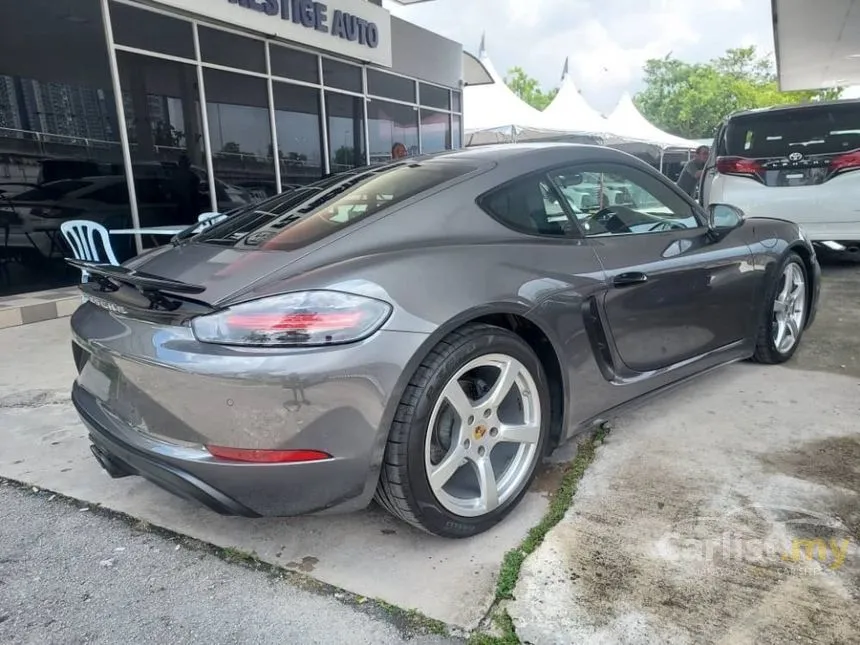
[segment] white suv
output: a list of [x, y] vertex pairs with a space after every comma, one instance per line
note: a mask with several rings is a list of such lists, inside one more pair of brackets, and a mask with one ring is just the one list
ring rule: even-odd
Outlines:
[[719, 128], [700, 181], [699, 198], [703, 206], [713, 203], [727, 203], [737, 206], [750, 216], [782, 218], [800, 224], [813, 242], [860, 260], [860, 100], [841, 100], [743, 111], [730, 115]]

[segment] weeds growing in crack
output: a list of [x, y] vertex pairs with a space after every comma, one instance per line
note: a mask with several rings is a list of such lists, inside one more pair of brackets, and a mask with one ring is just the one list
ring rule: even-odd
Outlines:
[[571, 505], [579, 483], [587, 469], [594, 459], [597, 446], [603, 442], [609, 430], [609, 426], [604, 424], [589, 437], [580, 442], [575, 458], [565, 469], [560, 486], [550, 499], [549, 508], [539, 523], [532, 528], [519, 546], [507, 552], [503, 560], [497, 583], [494, 607], [490, 612], [497, 634], [477, 633], [472, 635], [469, 645], [515, 645], [521, 643], [516, 634], [513, 622], [507, 611], [497, 609], [500, 602], [513, 599], [513, 594], [525, 559], [539, 547], [550, 530], [560, 522]]

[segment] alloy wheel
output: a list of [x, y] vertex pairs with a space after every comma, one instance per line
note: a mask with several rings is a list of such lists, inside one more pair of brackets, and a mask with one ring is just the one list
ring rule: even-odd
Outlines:
[[466, 517], [477, 517], [492, 512], [518, 493], [529, 479], [536, 459], [541, 435], [541, 403], [535, 379], [520, 361], [506, 354], [489, 354], [477, 358], [464, 365], [446, 384], [433, 409], [425, 442], [425, 469], [431, 489], [441, 505], [454, 514]]
[[790, 351], [798, 341], [805, 320], [806, 306], [806, 283], [803, 272], [795, 262], [790, 262], [785, 267], [774, 303], [773, 310], [773, 336], [774, 346], [777, 351], [784, 354]]

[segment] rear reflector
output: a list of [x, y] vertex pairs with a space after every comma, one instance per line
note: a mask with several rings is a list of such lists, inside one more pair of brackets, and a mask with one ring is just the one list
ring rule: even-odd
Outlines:
[[214, 456], [226, 460], [251, 463], [289, 463], [310, 462], [330, 459], [331, 455], [324, 452], [312, 450], [266, 450], [233, 448], [209, 445], [205, 448]]

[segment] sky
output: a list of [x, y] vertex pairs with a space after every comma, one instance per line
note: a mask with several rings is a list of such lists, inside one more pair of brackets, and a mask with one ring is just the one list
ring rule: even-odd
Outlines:
[[642, 68], [646, 60], [670, 55], [689, 62], [703, 62], [719, 56], [729, 48], [754, 45], [762, 52], [773, 55], [773, 43], [770, 0], [438, 0], [406, 6], [385, 0], [384, 5], [395, 15], [461, 43], [467, 51], [477, 55], [482, 34], [486, 34], [486, 51], [502, 76], [513, 66], [520, 66], [546, 89], [558, 85], [566, 57], [570, 58], [570, 72], [581, 93], [596, 110], [609, 113], [625, 90], [634, 93], [642, 87]]

